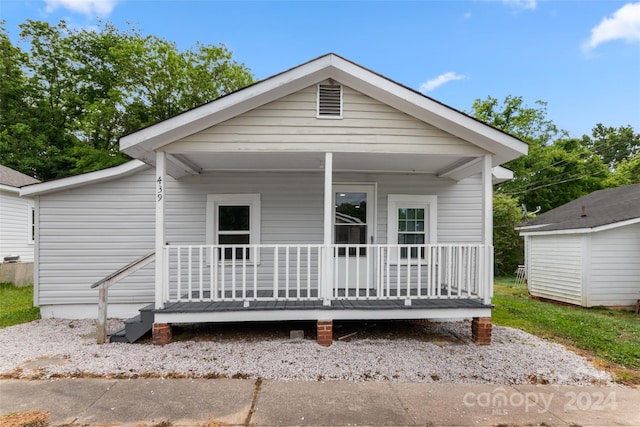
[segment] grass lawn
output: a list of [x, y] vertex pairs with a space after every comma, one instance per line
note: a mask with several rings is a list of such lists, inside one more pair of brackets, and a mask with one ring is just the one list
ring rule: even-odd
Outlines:
[[492, 301], [495, 306], [492, 315], [495, 324], [517, 328], [544, 338], [556, 341], [579, 350], [593, 357], [612, 371], [620, 382], [640, 383], [640, 316], [632, 312], [595, 308], [584, 308], [534, 300], [529, 298], [526, 287], [513, 287], [513, 279], [499, 278], [495, 280], [494, 297]]
[[33, 286], [17, 287], [9, 283], [0, 283], [0, 328], [27, 322], [41, 318], [39, 307], [33, 307]]

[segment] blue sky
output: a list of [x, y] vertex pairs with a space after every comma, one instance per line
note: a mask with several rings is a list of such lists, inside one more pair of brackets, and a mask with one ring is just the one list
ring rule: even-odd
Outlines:
[[630, 125], [640, 133], [640, 2], [511, 0], [497, 1], [385, 1], [313, 2], [260, 1], [94, 0], [0, 0], [0, 14], [13, 40], [18, 41], [18, 25], [27, 19], [44, 20], [54, 24], [63, 19], [73, 26], [91, 27], [101, 18], [123, 28], [131, 21], [145, 34], [151, 34], [176, 42], [180, 49], [186, 49], [198, 42], [205, 44], [225, 44], [233, 53], [235, 59], [247, 65], [259, 80], [329, 52], [338, 54], [460, 110], [469, 111], [475, 99], [491, 96], [503, 100], [506, 95], [522, 96], [531, 107], [538, 99], [548, 103], [548, 117], [576, 138], [589, 133], [597, 123], [615, 127]]

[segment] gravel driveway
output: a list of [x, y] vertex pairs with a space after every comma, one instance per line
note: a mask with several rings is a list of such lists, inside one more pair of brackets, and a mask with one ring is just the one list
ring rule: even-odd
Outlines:
[[[373, 325], [348, 341], [335, 341], [331, 347], [321, 347], [313, 339], [291, 340], [285, 334], [246, 334], [247, 326], [240, 335], [207, 333], [200, 334], [174, 333], [175, 342], [162, 347], [151, 345], [148, 339], [136, 344], [113, 343], [102, 345], [95, 344], [95, 320], [43, 319], [29, 323], [0, 329], [0, 377], [39, 378], [89, 376], [136, 377], [140, 376], [221, 377], [261, 378], [283, 380], [331, 380], [466, 383], [516, 384], [542, 383], [579, 385], [611, 382], [610, 374], [597, 369], [584, 358], [559, 345], [511, 328], [494, 326], [492, 346], [478, 346], [471, 342], [469, 322], [453, 322], [395, 325], [395, 330], [406, 328], [411, 334], [379, 333]], [[114, 330], [122, 322], [110, 319], [109, 330]]]

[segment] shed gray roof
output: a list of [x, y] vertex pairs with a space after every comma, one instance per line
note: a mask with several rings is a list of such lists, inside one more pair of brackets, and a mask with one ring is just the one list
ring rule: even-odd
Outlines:
[[[640, 218], [640, 184], [626, 186], [597, 191], [572, 201], [538, 216], [522, 224], [518, 227], [521, 231], [534, 233], [545, 231], [568, 230], [592, 228]], [[538, 226], [532, 229], [522, 229], [532, 226]]]
[[18, 188], [19, 187], [32, 184], [39, 183], [40, 181], [34, 178], [2, 165], [0, 165], [0, 184]]

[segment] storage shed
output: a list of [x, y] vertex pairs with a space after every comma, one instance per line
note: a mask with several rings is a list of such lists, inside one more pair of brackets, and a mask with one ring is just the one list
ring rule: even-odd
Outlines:
[[518, 227], [525, 240], [525, 262], [529, 291], [534, 296], [588, 307], [599, 306], [619, 307], [635, 305], [640, 298], [640, 183], [623, 187], [597, 191], [568, 203], [530, 220]]

